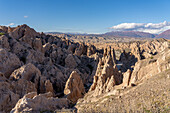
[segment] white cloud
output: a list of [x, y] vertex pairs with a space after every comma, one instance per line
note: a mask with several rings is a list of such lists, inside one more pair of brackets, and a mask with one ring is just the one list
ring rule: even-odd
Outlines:
[[28, 18], [28, 16], [24, 16], [24, 18]]
[[4, 26], [14, 26], [16, 24], [14, 23], [10, 23], [7, 25]]
[[122, 23], [118, 25], [110, 27], [110, 29], [112, 29], [118, 31], [139, 31], [151, 33], [158, 34], [168, 29], [170, 29], [170, 22], [164, 21], [165, 22], [157, 23]]

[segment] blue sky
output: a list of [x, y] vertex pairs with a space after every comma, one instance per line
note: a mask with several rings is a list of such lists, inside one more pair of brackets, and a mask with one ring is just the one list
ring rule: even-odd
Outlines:
[[110, 31], [115, 30], [115, 26], [119, 25], [126, 22], [129, 27], [129, 23], [143, 23], [147, 23], [158, 24], [167, 21], [168, 25], [165, 25], [165, 27], [169, 26], [170, 18], [169, 11], [170, 13], [170, 0], [0, 0], [0, 25], [8, 25], [15, 26], [21, 24], [26, 24], [32, 27], [36, 30], [42, 32], [50, 31], [67, 32], [75, 32], [98, 33], [102, 33]]

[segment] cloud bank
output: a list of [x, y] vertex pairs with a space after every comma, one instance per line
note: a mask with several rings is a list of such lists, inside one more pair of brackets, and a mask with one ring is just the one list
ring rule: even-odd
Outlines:
[[170, 29], [170, 22], [164, 21], [165, 22], [157, 23], [122, 23], [118, 25], [110, 27], [110, 29], [112, 29], [116, 31], [138, 31], [151, 33], [156, 34], [158, 34], [168, 29]]

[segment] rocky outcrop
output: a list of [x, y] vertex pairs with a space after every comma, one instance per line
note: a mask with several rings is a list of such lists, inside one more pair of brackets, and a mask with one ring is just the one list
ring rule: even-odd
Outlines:
[[[114, 86], [120, 84], [122, 81], [122, 76], [118, 71], [113, 62], [113, 61], [111, 53], [111, 47], [108, 52], [107, 51], [107, 49], [105, 49], [104, 54], [102, 60], [99, 61], [97, 69], [96, 74], [94, 77], [93, 83], [90, 89], [90, 91], [94, 91], [93, 95], [96, 96], [106, 92], [108, 92], [112, 90], [113, 90]], [[105, 53], [107, 52], [107, 54]]]
[[136, 84], [143, 80], [144, 79], [152, 76], [157, 74], [158, 73], [162, 72], [169, 69], [170, 67], [170, 62], [169, 64], [170, 58], [169, 60], [170, 52], [169, 48], [168, 48], [166, 49], [160, 53], [155, 56], [154, 56], [151, 58], [145, 59], [136, 63], [133, 71], [131, 77], [130, 84]]
[[33, 48], [34, 48], [39, 51], [43, 53], [44, 52], [43, 49], [42, 42], [40, 38], [35, 38], [33, 41]]
[[2, 36], [0, 36], [0, 47], [2, 48], [6, 48], [8, 51], [10, 49], [9, 42], [8, 43], [8, 38], [4, 35]]
[[[4, 75], [0, 79], [0, 81], [6, 82], [3, 84], [8, 84], [9, 87], [4, 89], [0, 92], [3, 96], [2, 97], [7, 100], [2, 100], [3, 107], [1, 111], [8, 112], [12, 109], [18, 100], [18, 99], [31, 92], [35, 92], [38, 94], [43, 94], [48, 92], [52, 92], [51, 93], [53, 97], [63, 97], [63, 94], [66, 83], [72, 71], [75, 70], [78, 72], [80, 77], [76, 78], [79, 83], [75, 83], [70, 77], [69, 83], [74, 84], [77, 88], [75, 91], [73, 87], [67, 85], [72, 94], [67, 94], [67, 97], [73, 99], [74, 104], [78, 100], [76, 99], [83, 97], [84, 93], [88, 90], [92, 81], [93, 73], [95, 72], [96, 60], [93, 55], [96, 51], [96, 48], [92, 45], [89, 47], [83, 43], [78, 43], [72, 42], [65, 38], [66, 37], [61, 38], [54, 36], [36, 32], [35, 30], [26, 25], [23, 25], [15, 27], [11, 28], [11, 27], [0, 26], [0, 32], [5, 33], [5, 35], [0, 36], [0, 74]], [[35, 106], [29, 105], [31, 110], [33, 108], [37, 110], [39, 105]], [[27, 100], [25, 104], [24, 102], [21, 106], [27, 104]], [[57, 106], [58, 106], [62, 103], [58, 102]], [[42, 103], [49, 102], [44, 100]], [[55, 109], [61, 108], [62, 107], [55, 107]], [[26, 111], [28, 108], [22, 108]], [[90, 58], [85, 55], [89, 54]], [[16, 100], [11, 97], [9, 96], [13, 96]], [[87, 47], [89, 50], [87, 54]], [[63, 103], [66, 99], [63, 99]], [[25, 98], [23, 100], [30, 98]], [[48, 106], [53, 106], [52, 104]], [[86, 86], [84, 89], [84, 85]], [[5, 98], [5, 94], [7, 95]]]
[[113, 48], [111, 52], [112, 54], [113, 61], [116, 65], [116, 56], [114, 48]]
[[87, 49], [87, 56], [90, 56], [96, 53], [96, 47], [93, 45], [89, 45]]
[[170, 67], [170, 47], [169, 49], [170, 46], [167, 48], [159, 54], [157, 55], [159, 56], [157, 60], [158, 70], [159, 73], [169, 69]]
[[128, 86], [130, 81], [132, 72], [131, 71], [129, 68], [123, 75], [123, 84], [122, 82], [123, 86]]
[[68, 73], [71, 73], [63, 67], [58, 67], [58, 68], [54, 65], [38, 65], [38, 67], [41, 71], [42, 69], [42, 77], [40, 79], [41, 84], [41, 88], [39, 89], [43, 90], [40, 92], [46, 92], [45, 85], [46, 80], [48, 80], [48, 78], [53, 85], [54, 88], [55, 86], [55, 92], [59, 92], [64, 90], [64, 87], [68, 77], [69, 76]]
[[45, 82], [45, 86], [46, 92], [52, 92], [50, 93], [54, 94], [54, 91], [52, 83], [51, 84], [50, 80], [46, 80]]
[[30, 92], [36, 92], [37, 90], [37, 89], [34, 83], [30, 81], [28, 81], [24, 79], [19, 79], [18, 81], [14, 81], [11, 83], [11, 87], [14, 88], [12, 90], [14, 93], [19, 95], [21, 99], [25, 94], [26, 94]]
[[51, 44], [49, 43], [47, 43], [43, 45], [44, 52], [48, 54], [49, 50], [50, 52]]
[[79, 74], [75, 71], [73, 71], [70, 76], [66, 83], [64, 91], [64, 93], [67, 97], [67, 100], [68, 98], [71, 102], [75, 104], [76, 103], [78, 99], [83, 97], [85, 93], [85, 89], [82, 81]]
[[69, 68], [74, 68], [78, 66], [77, 61], [76, 63], [75, 57], [71, 54], [69, 54], [65, 60], [65, 66]]
[[15, 80], [24, 79], [30, 81], [36, 81], [39, 79], [37, 78], [41, 76], [41, 71], [40, 73], [39, 69], [36, 68], [33, 64], [29, 63], [30, 64], [27, 64], [21, 67], [13, 72], [10, 77], [11, 80]]
[[[41, 74], [41, 73], [38, 68], [36, 68], [33, 64], [29, 63], [30, 64], [27, 64], [21, 67], [13, 72], [10, 77], [10, 80], [14, 80], [20, 82], [24, 82], [19, 80], [21, 80], [21, 79], [25, 80], [30, 81], [35, 84], [35, 88], [34, 87], [34, 85], [31, 85], [32, 84], [28, 82], [27, 86], [29, 83], [30, 85], [28, 88], [29, 90], [29, 87], [33, 87], [30, 89], [34, 89], [33, 92], [35, 89], [36, 88], [38, 90], [42, 90], [40, 89], [39, 88], [39, 82]], [[27, 83], [26, 81], [25, 83]]]
[[26, 63], [30, 63], [34, 64], [38, 63], [42, 64], [40, 63], [44, 63], [45, 58], [42, 52], [33, 50], [31, 50], [27, 52], [26, 55], [27, 55], [25, 59], [26, 59]]
[[148, 53], [154, 55], [160, 52], [161, 52], [169, 46], [169, 44], [167, 40], [165, 39], [153, 39], [155, 40], [144, 42], [146, 43], [140, 44], [140, 50]]
[[0, 26], [0, 31], [4, 33], [7, 33], [8, 31], [8, 27], [4, 26]]
[[67, 51], [71, 54], [73, 54], [76, 47], [76, 45], [72, 44], [70, 45], [69, 46]]
[[137, 56], [135, 56], [130, 52], [127, 53], [124, 49], [122, 54], [121, 52], [120, 58], [119, 61], [119, 62], [123, 64], [118, 68], [122, 71], [120, 72], [126, 72], [128, 69], [133, 70], [133, 68], [135, 64], [138, 60], [136, 57]]
[[[170, 52], [168, 48], [168, 41], [162, 39], [144, 42], [116, 43], [116, 47], [114, 49], [108, 48], [97, 50], [95, 46], [82, 43], [68, 41], [67, 37], [58, 38], [57, 36], [47, 35], [43, 33], [38, 33], [33, 29], [26, 25], [22, 25], [14, 28], [6, 27], [0, 27], [0, 31], [6, 35], [0, 36], [0, 86], [0, 94], [2, 97], [0, 101], [0, 111], [9, 112], [13, 108], [17, 101], [19, 102], [11, 112], [40, 112], [46, 110], [53, 110], [60, 109], [64, 107], [67, 108], [74, 104], [79, 100], [84, 97], [85, 91], [90, 91], [86, 94], [92, 94], [92, 97], [97, 98], [99, 94], [101, 96], [109, 92], [109, 94], [119, 94], [119, 92], [116, 88], [120, 86], [128, 86], [131, 84], [137, 84], [146, 78], [166, 70], [170, 68], [169, 61]], [[117, 67], [118, 63], [123, 64], [118, 72]], [[118, 62], [119, 55], [117, 53], [116, 49], [119, 49], [120, 58]], [[124, 73], [122, 77], [121, 72]], [[129, 87], [125, 90], [131, 89]], [[59, 97], [61, 98], [54, 98]]]
[[86, 48], [84, 43], [81, 43], [77, 49], [76, 47], [75, 54], [75, 55], [80, 56], [86, 52]]
[[2, 72], [5, 76], [6, 77], [8, 78], [13, 71], [21, 66], [21, 63], [19, 59], [16, 55], [6, 51], [6, 50], [1, 48], [0, 51], [0, 72]]
[[52, 97], [52, 93], [40, 94], [38, 96], [36, 92], [32, 92], [27, 94], [17, 102], [16, 106], [11, 110], [11, 113], [26, 112], [30, 112], [34, 113], [48, 111], [55, 111], [57, 109], [68, 108], [69, 102], [66, 98], [54, 98]]
[[14, 30], [13, 28], [12, 32], [9, 32], [9, 36], [15, 39], [20, 39], [25, 42], [29, 44], [31, 44], [32, 40], [31, 42], [32, 38], [33, 38], [37, 36], [40, 36], [40, 34], [35, 31], [35, 30], [24, 24], [25, 25], [17, 26]]
[[136, 43], [131, 44], [130, 49], [131, 47], [131, 53], [139, 60], [141, 60], [142, 59], [140, 51], [139, 43], [136, 42]]
[[13, 91], [12, 93], [12, 86], [11, 86], [9, 82], [8, 84], [8, 80], [1, 72], [0, 77], [0, 111], [3, 113], [3, 112], [6, 113], [10, 111], [15, 105], [17, 102], [19, 98], [19, 95], [14, 93]]

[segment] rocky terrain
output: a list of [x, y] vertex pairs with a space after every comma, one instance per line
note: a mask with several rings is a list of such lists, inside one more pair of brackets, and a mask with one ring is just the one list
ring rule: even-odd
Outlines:
[[[94, 54], [97, 52], [94, 46], [88, 46], [83, 43], [75, 43], [70, 41], [63, 38], [55, 37], [41, 33], [36, 32], [35, 30], [26, 25], [23, 25], [13, 28], [2, 26], [0, 27], [2, 35], [0, 37], [0, 70], [1, 74], [0, 79], [1, 89], [0, 93], [1, 97], [0, 104], [1, 105], [0, 110], [1, 111], [6, 113], [11, 111], [13, 113], [27, 111], [31, 112], [35, 112], [47, 110], [52, 110], [64, 108], [68, 108], [74, 104], [78, 98], [83, 97], [85, 90], [85, 86], [87, 90], [90, 87], [89, 84], [92, 83], [93, 78], [92, 74], [95, 72], [95, 68], [97, 65], [98, 56]], [[73, 81], [76, 80], [81, 83]], [[93, 55], [93, 57], [87, 57]], [[77, 89], [73, 88], [77, 87]], [[79, 92], [79, 94], [76, 93]]]
[[[22, 25], [12, 28], [10, 27], [0, 26], [0, 104], [0, 113], [23, 113], [27, 112], [36, 113], [67, 112], [80, 112], [78, 113], [96, 112], [169, 112], [170, 100], [169, 101], [170, 81], [170, 42], [165, 39], [143, 40], [135, 40], [119, 42], [119, 41], [104, 45], [105, 41], [99, 44], [102, 45], [102, 48], [95, 43], [84, 43], [78, 40], [70, 40], [69, 35], [62, 34], [58, 35], [53, 35], [35, 32], [35, 30], [26, 25]], [[102, 42], [103, 37], [97, 37]], [[87, 36], [80, 36], [85, 38]]]
[[46, 33], [54, 36], [63, 37], [64, 37], [75, 42], [83, 42], [87, 44], [92, 44], [96, 46], [96, 47], [101, 49], [106, 47], [113, 46], [113, 42], [114, 44], [121, 43], [125, 43], [125, 42], [129, 43], [137, 41], [143, 42], [141, 41], [150, 41], [154, 39], [164, 38], [169, 40], [170, 38], [170, 30], [167, 30], [162, 33], [158, 34], [154, 34], [142, 32], [136, 31], [115, 31], [107, 32], [103, 34], [85, 34], [67, 33], [52, 32], [48, 32]]
[[[159, 52], [155, 55], [150, 56], [152, 57], [146, 57], [142, 59], [137, 55], [141, 55], [142, 46], [145, 52], [147, 49], [151, 52], [152, 51], [151, 47], [148, 43], [146, 49], [146, 43], [145, 43], [139, 47], [139, 51], [136, 47], [136, 52], [131, 54], [134, 54], [137, 59], [137, 61], [133, 67], [127, 66], [126, 68], [126, 72], [122, 73], [123, 75], [122, 82], [118, 83], [116, 82], [117, 80], [116, 74], [120, 74], [117, 72], [108, 70], [108, 74], [102, 73], [107, 71], [107, 70], [100, 68], [102, 63], [98, 65], [97, 71], [92, 85], [88, 93], [83, 97], [85, 98], [79, 100], [76, 106], [79, 112], [122, 112], [163, 112], [168, 113], [170, 104], [170, 97], [169, 93], [170, 89], [170, 78], [169, 80], [170, 72], [170, 54], [169, 43], [160, 39], [161, 40], [155, 40], [149, 43], [154, 45], [155, 49], [152, 49]], [[125, 57], [125, 63], [130, 64], [130, 62], [134, 61], [125, 51], [123, 57]], [[111, 60], [107, 64], [108, 66], [113, 63]], [[111, 77], [107, 77], [107, 80], [105, 75], [109, 76], [112, 71]], [[161, 45], [159, 48], [158, 44], [156, 47], [156, 43]], [[106, 68], [105, 66], [104, 64], [104, 68]]]
[[[133, 33], [133, 31], [131, 35], [130, 32], [124, 32], [123, 33], [121, 32], [120, 34], [123, 34], [121, 35], [118, 34], [120, 33], [116, 32], [113, 33], [115, 34], [109, 34], [109, 32], [104, 34], [67, 34], [63, 33], [49, 32], [50, 33], [46, 33], [54, 36], [57, 36], [61, 38], [65, 37], [65, 38], [75, 42], [83, 42], [87, 44], [91, 44], [101, 48], [104, 47], [104, 49], [106, 45], [112, 45], [112, 43], [125, 42], [129, 42], [127, 43], [134, 41], [153, 40], [151, 39], [153, 39], [151, 34], [150, 33], [148, 37], [148, 33], [144, 33], [144, 36], [138, 35], [138, 31], [137, 33]], [[129, 33], [129, 35], [130, 36], [125, 36], [128, 34], [126, 33]], [[145, 34], [146, 34], [146, 38], [145, 35]], [[140, 32], [139, 33], [140, 35]], [[136, 36], [138, 37], [135, 37]]]

